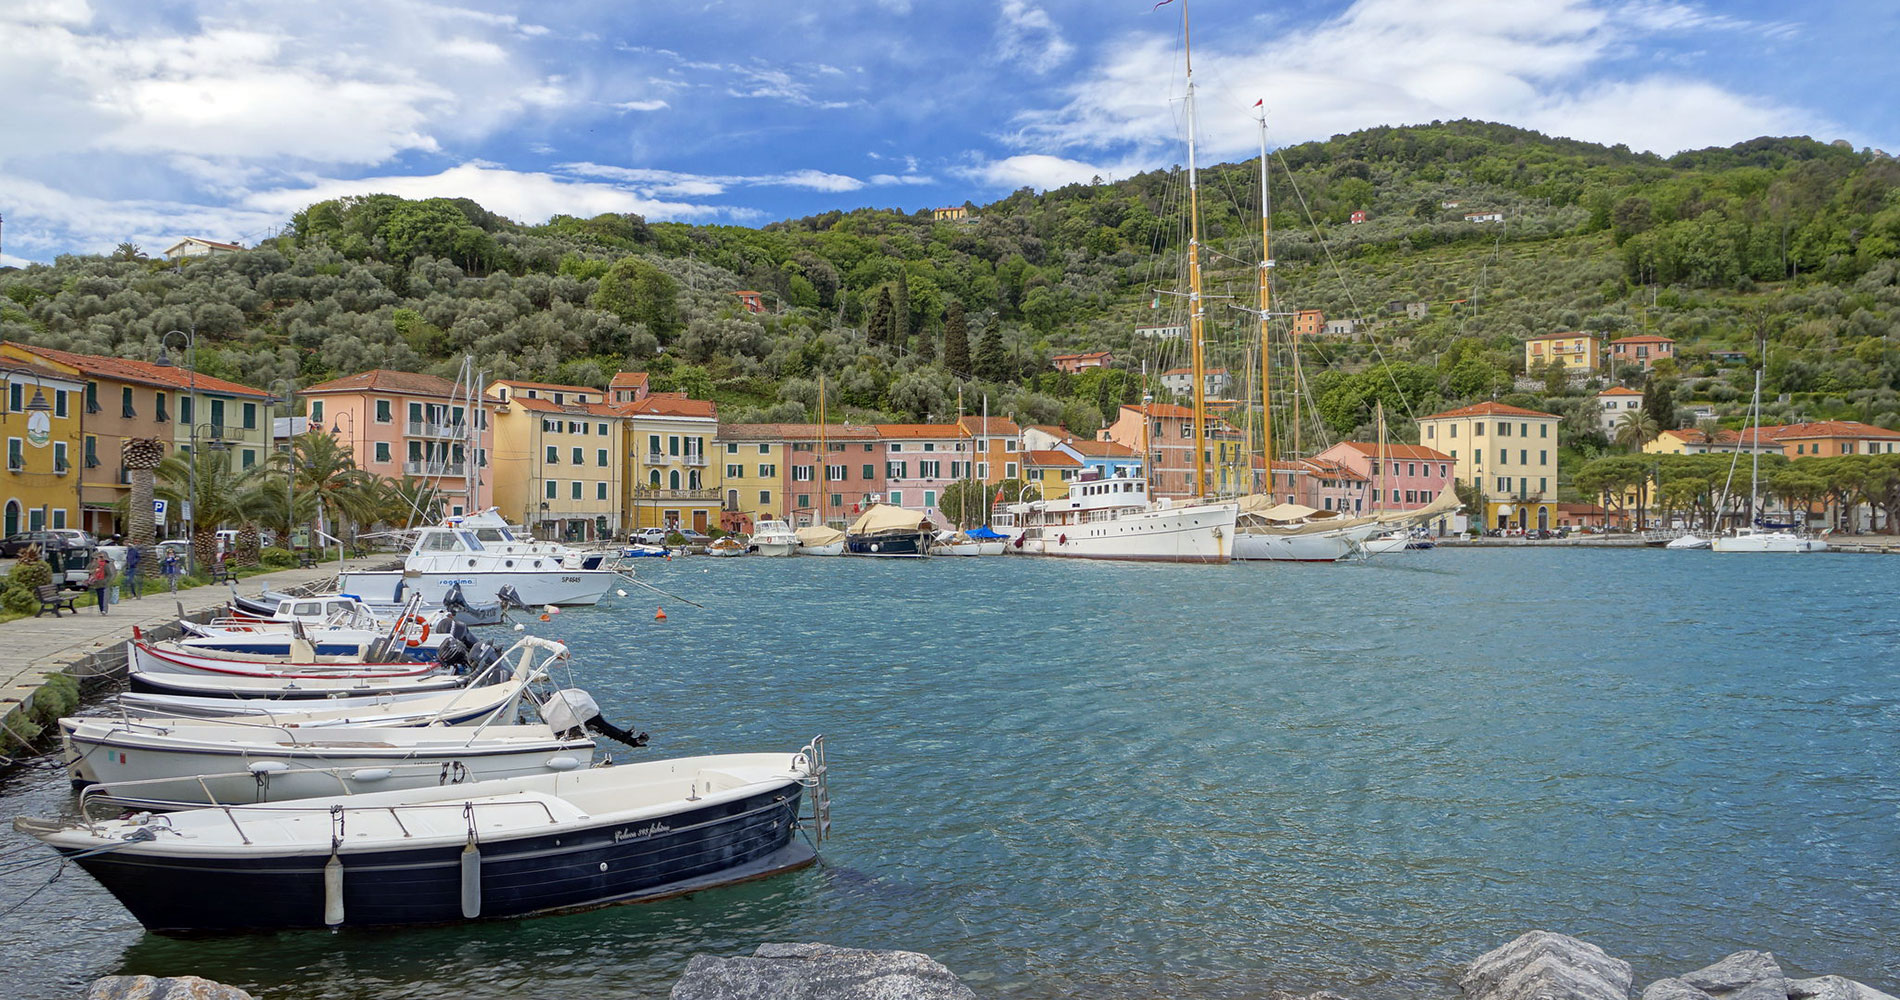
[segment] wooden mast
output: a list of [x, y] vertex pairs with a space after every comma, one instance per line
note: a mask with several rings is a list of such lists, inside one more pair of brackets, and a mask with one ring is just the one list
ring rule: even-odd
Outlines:
[[1206, 419], [1205, 393], [1204, 312], [1202, 281], [1199, 263], [1200, 230], [1198, 211], [1198, 186], [1195, 139], [1195, 112], [1187, 4], [1183, 1], [1183, 44], [1187, 79], [1186, 92], [1187, 160], [1190, 211], [1190, 239], [1188, 251], [1191, 358], [1191, 376], [1193, 380], [1193, 443], [1195, 476], [1189, 496], [1202, 496], [1208, 494], [1205, 427]]
[[1271, 409], [1269, 321], [1270, 297], [1270, 276], [1274, 263], [1270, 250], [1270, 200], [1267, 169], [1266, 112], [1262, 100], [1260, 122], [1261, 167], [1260, 171], [1262, 204], [1261, 223], [1263, 246], [1259, 272], [1258, 300], [1259, 304], [1260, 367], [1259, 372], [1262, 405], [1261, 432], [1265, 473], [1265, 492], [1271, 494], [1273, 453]]
[[[1374, 481], [1379, 484], [1380, 501], [1389, 504], [1391, 499], [1387, 447], [1387, 427], [1382, 400], [1375, 403], [1375, 416], [1377, 427], [1377, 439], [1376, 460], [1378, 464], [1378, 478]], [[1376, 503], [1371, 513], [1376, 513], [1383, 508]]]
[[827, 505], [828, 477], [827, 467], [828, 457], [825, 429], [826, 412], [825, 399], [825, 379], [821, 373], [819, 380], [818, 395], [818, 459], [816, 467], [816, 476], [818, 488], [818, 525], [827, 525], [826, 510]]

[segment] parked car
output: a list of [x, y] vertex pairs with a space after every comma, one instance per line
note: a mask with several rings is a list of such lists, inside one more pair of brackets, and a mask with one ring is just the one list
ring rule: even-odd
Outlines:
[[629, 534], [629, 543], [638, 544], [664, 545], [669, 530], [663, 527], [653, 527], [639, 530]]
[[710, 542], [711, 538], [707, 535], [689, 528], [682, 528], [675, 531], [685, 539], [685, 544], [692, 545], [702, 545]]
[[49, 530], [17, 532], [0, 540], [0, 557], [17, 558], [28, 546], [39, 546], [43, 551], [50, 546], [63, 546], [67, 540]]

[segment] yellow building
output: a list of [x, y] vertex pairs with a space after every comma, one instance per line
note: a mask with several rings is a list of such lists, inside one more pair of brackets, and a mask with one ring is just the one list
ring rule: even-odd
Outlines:
[[654, 393], [616, 409], [626, 418], [628, 463], [626, 501], [628, 527], [632, 532], [655, 526], [703, 532], [717, 526], [722, 496], [716, 478], [718, 471], [709, 467], [710, 446], [718, 431], [716, 404], [687, 398], [684, 393]]
[[1023, 452], [1025, 482], [1034, 484], [1040, 491], [1040, 496], [1045, 499], [1062, 499], [1068, 496], [1069, 486], [1081, 473], [1084, 462], [1064, 450], [1032, 450]]
[[1599, 348], [1594, 336], [1583, 332], [1566, 332], [1529, 338], [1525, 343], [1525, 372], [1534, 374], [1548, 365], [1557, 364], [1569, 372], [1593, 372], [1598, 368]]
[[5, 383], [4, 405], [0, 405], [0, 431], [6, 442], [6, 472], [1, 489], [5, 535], [20, 531], [80, 527], [80, 477], [76, 463], [81, 449], [85, 383], [81, 377], [52, 367], [8, 358], [0, 359], [0, 377]]
[[787, 434], [784, 424], [728, 424], [719, 426], [714, 439], [714, 454], [719, 466], [720, 486], [724, 493], [720, 526], [730, 531], [750, 532], [760, 520], [771, 519], [789, 520], [790, 506], [785, 493]]
[[605, 402], [605, 392], [586, 387], [506, 380], [496, 382], [488, 391], [497, 404], [494, 413], [494, 441], [490, 457], [494, 470], [494, 502], [504, 516], [531, 529], [539, 537], [579, 543], [622, 536], [626, 421], [619, 409]]
[[1477, 487], [1486, 500], [1482, 523], [1488, 528], [1504, 530], [1549, 529], [1557, 525], [1556, 497], [1560, 416], [1491, 402], [1485, 402], [1419, 418], [1420, 444], [1452, 456], [1455, 480]]

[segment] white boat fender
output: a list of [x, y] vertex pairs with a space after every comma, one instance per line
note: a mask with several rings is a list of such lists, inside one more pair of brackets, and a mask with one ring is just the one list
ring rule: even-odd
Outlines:
[[340, 859], [339, 852], [343, 836], [344, 814], [342, 805], [333, 805], [330, 810], [333, 825], [332, 852], [323, 869], [324, 909], [324, 924], [334, 930], [345, 921], [343, 866]]
[[268, 789], [271, 775], [284, 772], [290, 769], [288, 763], [272, 760], [264, 760], [251, 763], [247, 769], [253, 776], [259, 789]]
[[546, 763], [547, 768], [557, 771], [567, 771], [576, 769], [579, 765], [579, 761], [571, 756], [561, 755], [550, 758]]
[[388, 779], [393, 772], [388, 768], [364, 768], [356, 770], [351, 773], [351, 779], [360, 782], [375, 782]]
[[472, 803], [465, 803], [465, 815], [468, 825], [468, 838], [460, 858], [461, 913], [465, 919], [475, 919], [481, 915], [481, 857], [478, 846]]

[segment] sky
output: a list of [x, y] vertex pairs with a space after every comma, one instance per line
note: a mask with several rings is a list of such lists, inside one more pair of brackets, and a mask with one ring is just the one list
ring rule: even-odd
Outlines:
[[638, 213], [650, 219], [752, 225], [834, 209], [982, 204], [1024, 186], [1042, 189], [1184, 162], [1182, 6], [1190, 3], [1201, 162], [1242, 159], [1258, 146], [1253, 104], [1263, 99], [1275, 147], [1367, 127], [1472, 117], [1664, 154], [1769, 135], [1800, 135], [1900, 153], [1900, 4], [1890, 0], [1688, 3], [1663, 0], [1176, 0], [1155, 8], [1150, 0], [590, 0], [556, 3], [382, 0], [0, 0], [0, 264], [22, 265], [132, 242], [155, 255], [185, 235], [254, 245], [311, 202], [356, 193], [467, 197], [524, 224], [561, 214]]

